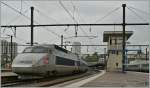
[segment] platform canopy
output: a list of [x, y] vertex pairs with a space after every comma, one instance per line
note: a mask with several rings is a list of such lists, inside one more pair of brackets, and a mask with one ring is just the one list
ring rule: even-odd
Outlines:
[[[123, 33], [122, 31], [104, 31], [103, 36], [103, 42], [108, 42], [109, 41], [109, 37], [112, 36], [121, 37]], [[133, 31], [126, 31], [125, 34], [126, 37], [127, 35], [127, 39], [130, 38], [130, 37], [133, 33]]]

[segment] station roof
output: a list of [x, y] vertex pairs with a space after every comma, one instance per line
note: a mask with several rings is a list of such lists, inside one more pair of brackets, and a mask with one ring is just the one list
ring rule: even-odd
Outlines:
[[[103, 36], [103, 42], [108, 42], [109, 40], [109, 36], [122, 36], [122, 31], [104, 31]], [[133, 33], [133, 31], [126, 31], [125, 33], [127, 37], [127, 40]]]

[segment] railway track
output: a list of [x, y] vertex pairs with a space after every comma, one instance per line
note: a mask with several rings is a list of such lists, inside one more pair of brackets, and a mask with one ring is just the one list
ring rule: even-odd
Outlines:
[[10, 81], [2, 82], [1, 87], [7, 87], [20, 85], [30, 83], [36, 81], [38, 79], [26, 79], [24, 80], [19, 79]]
[[11, 81], [4, 83], [1, 84], [1, 87], [4, 87], [15, 86], [19, 85], [25, 82], [26, 81], [18, 80], [14, 80], [16, 81]]
[[54, 77], [45, 78], [37, 79], [23, 80], [16, 80], [8, 82], [2, 83], [1, 86], [4, 87], [44, 87], [51, 86], [61, 83], [69, 81], [83, 77], [95, 74], [97, 72], [87, 72], [85, 73], [81, 73], [72, 75], [62, 76], [56, 76], [58, 77], [54, 76], [56, 77], [52, 76]]

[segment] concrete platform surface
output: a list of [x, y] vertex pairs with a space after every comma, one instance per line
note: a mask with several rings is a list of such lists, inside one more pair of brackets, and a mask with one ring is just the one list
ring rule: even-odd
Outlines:
[[17, 76], [17, 74], [12, 72], [1, 72], [1, 77], [10, 76]]
[[94, 80], [83, 85], [80, 87], [149, 87], [149, 73], [132, 72], [123, 73], [119, 72], [118, 72], [106, 72], [105, 74], [99, 77]]
[[1, 69], [1, 72], [11, 72], [13, 70], [9, 69]]

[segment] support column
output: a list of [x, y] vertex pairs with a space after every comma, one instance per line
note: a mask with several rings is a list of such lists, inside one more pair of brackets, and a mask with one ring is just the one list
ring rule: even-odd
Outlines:
[[61, 47], [63, 47], [63, 35], [61, 35]]
[[12, 40], [13, 36], [9, 36], [11, 37], [11, 47], [10, 45], [11, 49], [10, 52], [11, 62], [12, 64], [13, 58], [13, 47]]
[[126, 21], [125, 14], [125, 10], [126, 4], [122, 4], [123, 10], [123, 26], [122, 24], [123, 28], [123, 39], [122, 48], [123, 46], [122, 55], [122, 72], [125, 72], [125, 45], [126, 47], [125, 38], [125, 27], [126, 25], [125, 21], [126, 23], [125, 19]]
[[107, 69], [107, 65], [106, 56], [107, 52], [106, 54], [106, 48], [104, 48], [104, 58], [105, 70]]
[[146, 47], [146, 61], [148, 60], [148, 56], [147, 58], [148, 54], [147, 49]]
[[33, 46], [34, 39], [33, 41], [34, 38], [32, 37], [34, 37], [33, 32], [33, 27], [34, 29], [33, 23], [34, 25], [33, 20], [33, 15], [34, 7], [31, 7], [31, 46]]

